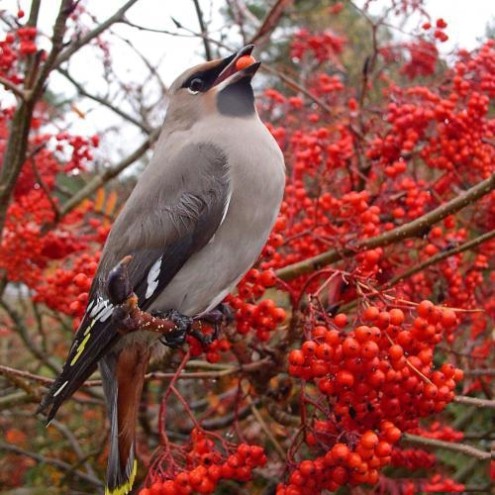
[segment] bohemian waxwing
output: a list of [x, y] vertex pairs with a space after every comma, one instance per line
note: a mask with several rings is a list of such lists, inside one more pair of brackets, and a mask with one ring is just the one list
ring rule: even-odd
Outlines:
[[202, 64], [185, 71], [170, 87], [166, 117], [153, 157], [117, 218], [108, 237], [90, 292], [88, 306], [61, 373], [43, 400], [38, 411], [47, 411], [48, 422], [52, 419], [62, 403], [72, 395], [99, 365], [111, 425], [110, 446], [105, 494], [124, 495], [130, 492], [136, 475], [136, 463], [134, 449], [137, 411], [148, 362], [153, 348], [160, 345], [158, 334], [142, 330], [126, 334], [119, 333], [112, 303], [107, 292], [107, 282], [110, 272], [126, 256], [132, 256], [127, 268], [130, 283], [143, 311], [166, 313], [172, 309], [188, 318], [204, 315], [220, 303], [258, 258], [278, 214], [285, 184], [285, 168], [282, 154], [277, 144], [257, 115], [251, 81], [260, 64], [255, 62], [245, 68], [236, 68], [238, 58], [251, 54], [253, 46], [246, 46], [234, 55]]

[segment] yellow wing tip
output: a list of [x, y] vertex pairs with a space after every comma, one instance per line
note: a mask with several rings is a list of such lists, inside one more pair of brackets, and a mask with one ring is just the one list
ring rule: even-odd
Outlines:
[[115, 488], [111, 489], [107, 486], [105, 489], [105, 495], [127, 495], [131, 490], [134, 484], [137, 472], [137, 460], [134, 460], [132, 470], [129, 479], [123, 484]]

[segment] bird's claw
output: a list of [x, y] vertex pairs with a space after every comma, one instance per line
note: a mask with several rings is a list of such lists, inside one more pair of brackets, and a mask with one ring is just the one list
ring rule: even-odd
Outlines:
[[224, 323], [228, 324], [234, 321], [234, 313], [231, 307], [226, 303], [221, 303], [214, 309], [202, 315], [199, 319], [215, 325]]
[[188, 333], [195, 338], [204, 346], [208, 346], [212, 344], [218, 337], [219, 333], [219, 325], [214, 325], [214, 330], [212, 334], [206, 334], [202, 333], [199, 329], [195, 328], [191, 329], [192, 330]]
[[208, 346], [218, 338], [222, 324], [226, 324], [231, 323], [234, 319], [234, 314], [231, 307], [227, 304], [221, 303], [214, 309], [196, 318], [197, 321], [204, 322], [211, 324], [214, 330], [212, 334], [204, 334], [199, 330], [194, 328], [189, 332], [193, 336], [204, 346]]
[[175, 310], [170, 310], [165, 312], [153, 313], [154, 316], [158, 316], [161, 318], [172, 321], [175, 325], [175, 329], [167, 335], [163, 335], [160, 339], [160, 342], [169, 347], [174, 348], [180, 347], [185, 343], [187, 335], [191, 330], [193, 319]]

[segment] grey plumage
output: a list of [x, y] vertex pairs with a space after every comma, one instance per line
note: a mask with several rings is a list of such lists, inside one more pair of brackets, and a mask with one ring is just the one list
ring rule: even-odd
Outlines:
[[[158, 343], [156, 334], [140, 330], [121, 337], [111, 319], [113, 308], [106, 293], [106, 282], [109, 273], [123, 257], [133, 255], [129, 267], [129, 277], [142, 309], [149, 311], [177, 310], [187, 316], [198, 316], [210, 310], [220, 303], [257, 259], [276, 218], [282, 198], [285, 179], [283, 158], [278, 146], [256, 114], [250, 81], [259, 64], [237, 71], [234, 64], [241, 55], [251, 53], [252, 47], [247, 47], [233, 56], [194, 67], [179, 77], [170, 89], [170, 101], [164, 125], [154, 155], [113, 226], [103, 251], [99, 267], [90, 292], [90, 302], [62, 372], [41, 405], [40, 410], [49, 409], [48, 418], [52, 418], [63, 401], [69, 397], [93, 371], [99, 361], [111, 424], [111, 445], [107, 479], [107, 493], [121, 495], [130, 491], [134, 475], [134, 439], [133, 435], [136, 411], [150, 349]], [[134, 382], [124, 374], [138, 369], [139, 375]]]

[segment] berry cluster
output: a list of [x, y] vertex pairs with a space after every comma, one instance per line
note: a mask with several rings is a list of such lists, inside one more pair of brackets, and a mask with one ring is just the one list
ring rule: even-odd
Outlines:
[[35, 40], [37, 33], [37, 29], [34, 27], [26, 26], [18, 29], [16, 34], [19, 40], [19, 52], [21, 56], [25, 56], [30, 55], [36, 53], [37, 49], [35, 42]]
[[290, 55], [292, 59], [301, 60], [304, 55], [310, 54], [319, 62], [331, 60], [336, 60], [336, 56], [342, 52], [346, 41], [344, 37], [336, 34], [330, 31], [326, 31], [312, 34], [306, 29], [301, 29], [294, 35], [290, 50]]
[[67, 269], [57, 268], [53, 274], [45, 276], [44, 280], [38, 285], [36, 294], [34, 298], [35, 302], [42, 302], [52, 309], [56, 309], [62, 313], [69, 314], [75, 317], [73, 323], [75, 328], [78, 328], [79, 320], [83, 315], [88, 301], [88, 295], [92, 280], [96, 272], [100, 253], [97, 252], [93, 254], [83, 254], [75, 260], [74, 265]]
[[391, 455], [391, 465], [395, 467], [403, 467], [410, 470], [431, 469], [436, 463], [436, 459], [435, 455], [422, 449], [406, 449], [394, 448]]
[[[205, 348], [196, 338], [189, 336], [188, 335], [187, 340], [191, 357], [199, 357], [204, 351], [206, 360], [211, 363], [217, 363], [221, 358], [220, 353], [228, 352], [231, 347], [230, 341], [226, 338], [218, 338], [215, 340]], [[214, 330], [207, 325], [202, 325], [202, 333], [206, 335], [211, 335]]]
[[[440, 308], [425, 300], [407, 314], [400, 308], [386, 310], [371, 305], [360, 313], [361, 324], [356, 325], [346, 333], [341, 330], [348, 323], [345, 315], [335, 315], [333, 327], [320, 325], [313, 327], [310, 338], [304, 342], [300, 349], [293, 349], [288, 355], [289, 373], [316, 387], [308, 389], [307, 407], [315, 403], [319, 404], [313, 423], [308, 429], [305, 440], [309, 446], [325, 447], [331, 453], [338, 438], [351, 447], [372, 437], [385, 450], [382, 442], [395, 443], [403, 432], [418, 428], [418, 418], [442, 411], [454, 396], [453, 390], [463, 376], [462, 371], [445, 362], [436, 370], [433, 361], [433, 350], [440, 340], [445, 329], [449, 329], [457, 323], [456, 313], [449, 309]], [[387, 453], [366, 466], [365, 475], [374, 480], [378, 476], [377, 469], [390, 462], [391, 446]], [[352, 473], [358, 472], [350, 470], [342, 480], [359, 481], [360, 477], [354, 479]], [[288, 487], [299, 484], [293, 482], [291, 474]], [[327, 409], [322, 406], [323, 396], [327, 402]], [[320, 486], [327, 487], [326, 481]]]
[[398, 441], [400, 437], [400, 431], [389, 422], [383, 422], [378, 432], [366, 431], [359, 436], [354, 436], [353, 441], [348, 444], [337, 442], [324, 455], [312, 460], [302, 460], [290, 474], [288, 482], [277, 486], [276, 495], [312, 495], [323, 490], [329, 490], [333, 491], [346, 484], [355, 485], [365, 483], [376, 484], [379, 477], [379, 469], [391, 462], [392, 444]]
[[268, 298], [259, 300], [264, 294], [267, 288], [273, 287], [276, 283], [275, 273], [271, 270], [260, 271], [252, 268], [238, 285], [238, 296], [230, 296], [226, 299], [235, 311], [235, 316], [237, 324], [237, 332], [243, 335], [255, 330], [257, 338], [261, 341], [266, 341], [270, 338], [270, 334], [286, 319], [286, 311], [282, 308], [277, 306], [273, 300]]
[[264, 466], [266, 462], [266, 457], [262, 448], [258, 446], [241, 443], [227, 455], [223, 455], [216, 447], [214, 441], [206, 436], [202, 430], [194, 429], [191, 435], [191, 443], [190, 448], [186, 455], [185, 469], [181, 469], [176, 466], [174, 461], [170, 464], [173, 468], [170, 473], [166, 472], [161, 474], [151, 472], [149, 476], [152, 480], [151, 486], [140, 490], [138, 495], [177, 495], [212, 494], [221, 480], [233, 480], [241, 482], [250, 481], [253, 469]]

